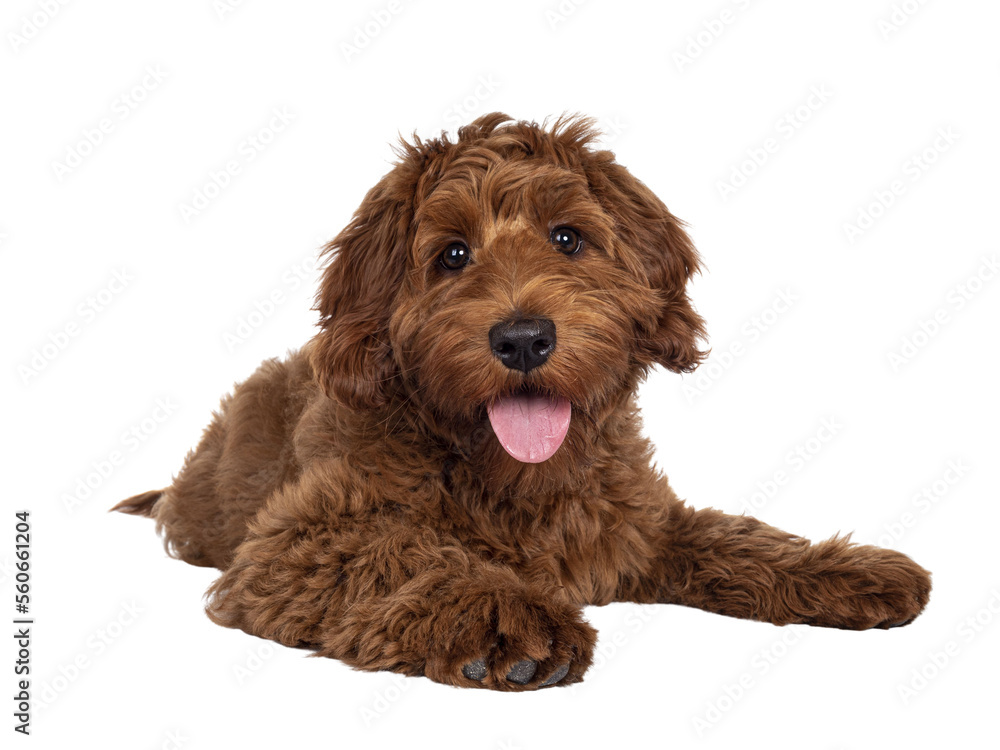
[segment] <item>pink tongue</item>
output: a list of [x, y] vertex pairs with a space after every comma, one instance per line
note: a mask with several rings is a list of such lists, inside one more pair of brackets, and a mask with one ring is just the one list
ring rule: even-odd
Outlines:
[[571, 416], [571, 404], [567, 399], [560, 397], [553, 398], [548, 396], [520, 394], [501, 399], [488, 408], [488, 415], [494, 431], [503, 448], [514, 458], [522, 462], [539, 463], [548, 459], [558, 450], [568, 432]]

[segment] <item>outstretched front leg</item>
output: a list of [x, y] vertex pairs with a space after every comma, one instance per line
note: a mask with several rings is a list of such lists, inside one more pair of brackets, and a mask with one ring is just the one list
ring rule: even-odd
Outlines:
[[371, 491], [367, 482], [352, 481], [341, 467], [312, 470], [291, 487], [276, 494], [251, 523], [248, 537], [237, 549], [233, 563], [209, 591], [208, 615], [217, 623], [292, 646], [305, 646], [361, 669], [395, 671], [458, 686], [511, 690], [526, 690], [579, 681], [590, 664], [597, 633], [582, 618], [581, 609], [556, 592], [525, 582], [507, 566], [489, 563], [416, 518], [408, 518], [404, 507], [362, 495]]
[[751, 517], [728, 515], [713, 509], [696, 510], [683, 505], [661, 479], [658, 486], [667, 495], [668, 511], [657, 542], [658, 554], [646, 573], [622, 585], [622, 600], [681, 604], [731, 616], [766, 621], [781, 625], [795, 623], [850, 629], [887, 628], [908, 624], [925, 608], [931, 587], [930, 574], [902, 553], [877, 547], [852, 544], [848, 538], [838, 537], [815, 544], [777, 529]]

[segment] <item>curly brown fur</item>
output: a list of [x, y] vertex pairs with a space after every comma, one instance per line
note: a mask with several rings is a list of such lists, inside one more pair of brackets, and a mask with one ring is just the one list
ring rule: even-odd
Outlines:
[[[448, 137], [402, 144], [398, 163], [366, 196], [352, 221], [327, 247], [330, 257], [317, 298], [321, 329], [312, 341], [283, 361], [270, 360], [228, 397], [170, 488], [126, 500], [115, 509], [154, 517], [170, 553], [192, 564], [218, 567], [223, 573], [209, 591], [208, 615], [217, 623], [292, 646], [306, 646], [362, 669], [391, 670], [461, 686], [521, 690], [579, 681], [591, 662], [596, 633], [582, 618], [582, 606], [619, 601], [678, 603], [736, 617], [857, 629], [908, 624], [929, 600], [930, 574], [900, 553], [834, 539], [814, 545], [751, 518], [686, 507], [651, 465], [651, 447], [642, 436], [634, 394], [638, 383], [656, 363], [677, 372], [691, 371], [702, 358], [703, 321], [691, 306], [685, 287], [700, 261], [679, 220], [607, 151], [594, 150], [591, 121], [568, 117], [547, 128], [492, 113]], [[526, 392], [569, 400], [572, 411], [566, 439], [550, 458], [536, 464], [516, 459], [501, 446], [488, 413], [504, 400]], [[550, 319], [558, 335], [546, 361], [530, 370], [506, 365], [489, 338], [493, 326], [514, 319]], [[581, 252], [569, 255], [553, 245], [553, 228], [569, 226], [585, 240]], [[473, 260], [451, 271], [440, 263], [443, 248], [461, 241]]]

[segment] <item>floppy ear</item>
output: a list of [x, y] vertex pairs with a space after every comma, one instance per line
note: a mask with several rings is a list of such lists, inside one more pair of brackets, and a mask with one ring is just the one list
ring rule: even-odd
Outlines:
[[316, 298], [321, 330], [314, 340], [311, 355], [312, 366], [321, 385], [328, 396], [352, 408], [373, 408], [385, 403], [398, 373], [388, 334], [389, 320], [404, 274], [416, 186], [420, 173], [417, 149], [404, 145], [407, 158], [381, 179], [367, 194], [347, 227], [323, 249], [330, 257]]
[[647, 187], [616, 162], [611, 151], [598, 151], [583, 163], [591, 191], [616, 222], [616, 231], [621, 240], [637, 254], [642, 266], [629, 269], [644, 276], [651, 289], [658, 293], [662, 305], [654, 325], [640, 332], [637, 344], [637, 355], [640, 360], [649, 363], [655, 362], [675, 372], [688, 372], [695, 369], [709, 352], [699, 350], [699, 341], [705, 338], [704, 320], [693, 308], [686, 290], [687, 281], [699, 270], [699, 258], [692, 242], [683, 229], [683, 225]]

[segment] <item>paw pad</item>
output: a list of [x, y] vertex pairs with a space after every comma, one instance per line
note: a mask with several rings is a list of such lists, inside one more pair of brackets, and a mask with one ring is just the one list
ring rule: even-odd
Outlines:
[[[527, 685], [536, 675], [539, 663], [531, 659], [525, 659], [514, 664], [505, 676], [507, 680], [517, 685]], [[461, 671], [464, 677], [479, 682], [485, 679], [489, 671], [485, 659], [478, 659], [463, 666]], [[570, 669], [570, 662], [556, 668], [538, 687], [548, 687], [556, 684], [563, 680], [568, 674]]]
[[466, 678], [477, 681], [481, 681], [487, 676], [487, 667], [484, 659], [479, 659], [463, 666], [462, 673]]
[[517, 662], [506, 675], [506, 679], [519, 685], [526, 685], [534, 676], [537, 669], [537, 663], [533, 660], [528, 659]]
[[539, 687], [545, 687], [553, 685], [565, 678], [568, 673], [571, 665], [567, 663], [560, 667], [548, 677], [545, 681], [541, 683]]

